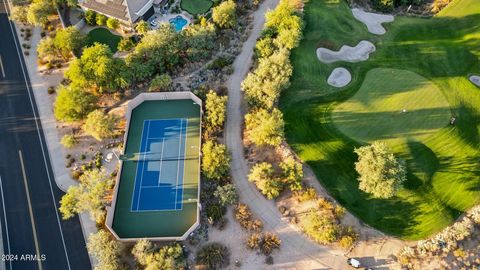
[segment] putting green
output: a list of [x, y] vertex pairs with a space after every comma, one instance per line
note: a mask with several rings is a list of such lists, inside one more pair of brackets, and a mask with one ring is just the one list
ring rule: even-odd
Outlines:
[[410, 71], [394, 69], [378, 68], [368, 72], [360, 89], [349, 99], [335, 108], [332, 114], [333, 122], [338, 129], [347, 136], [360, 142], [371, 142], [377, 140], [387, 140], [391, 143], [398, 140], [422, 140], [431, 135], [449, 123], [451, 114], [448, 103], [438, 87], [424, 77]]

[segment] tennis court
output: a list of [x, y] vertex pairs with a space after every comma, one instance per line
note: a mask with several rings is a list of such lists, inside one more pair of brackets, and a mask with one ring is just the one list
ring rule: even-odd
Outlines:
[[188, 123], [187, 119], [173, 119], [144, 120], [135, 178], [135, 187], [132, 202], [131, 211], [149, 211], [178, 210], [182, 210], [184, 168], [186, 137], [186, 130]]

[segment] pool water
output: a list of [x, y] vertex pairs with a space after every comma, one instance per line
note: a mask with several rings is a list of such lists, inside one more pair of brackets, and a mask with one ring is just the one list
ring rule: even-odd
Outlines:
[[172, 24], [177, 32], [181, 31], [188, 23], [188, 21], [184, 18], [181, 16], [179, 15], [169, 20], [170, 24]]

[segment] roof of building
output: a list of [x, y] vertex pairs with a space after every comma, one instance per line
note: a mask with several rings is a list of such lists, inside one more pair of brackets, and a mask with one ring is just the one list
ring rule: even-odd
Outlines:
[[90, 9], [108, 16], [116, 18], [120, 20], [132, 23], [136, 21], [140, 16], [136, 14], [151, 0], [84, 0], [79, 3], [83, 8]]

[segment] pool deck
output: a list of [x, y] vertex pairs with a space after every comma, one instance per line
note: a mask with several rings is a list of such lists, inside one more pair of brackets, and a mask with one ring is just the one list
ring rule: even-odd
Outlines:
[[184, 28], [191, 24], [191, 15], [184, 11], [180, 12], [182, 13], [177, 14], [171, 13], [163, 14], [159, 13], [155, 13], [152, 17], [155, 16], [157, 21], [158, 21], [158, 25], [154, 27], [155, 26], [150, 25], [151, 18], [148, 20], [150, 27], [154, 30], [158, 29], [162, 23], [170, 23], [170, 21], [169, 20], [174, 18], [180, 15], [181, 16], [188, 21]]
[[[115, 188], [111, 207], [108, 207], [106, 225], [117, 239], [121, 241], [134, 241], [145, 238], [155, 241], [185, 240], [188, 236], [199, 224], [199, 218], [200, 204], [199, 200], [200, 170], [201, 100], [190, 92], [169, 92], [167, 93], [142, 93], [129, 103], [126, 115], [127, 125], [124, 142], [124, 151], [120, 163], [120, 169]], [[188, 119], [188, 126], [186, 130], [183, 188], [182, 209], [159, 211], [132, 211], [131, 206], [134, 192], [138, 161], [135, 157], [140, 148], [144, 120], [153, 119], [172, 119], [174, 118]]]

